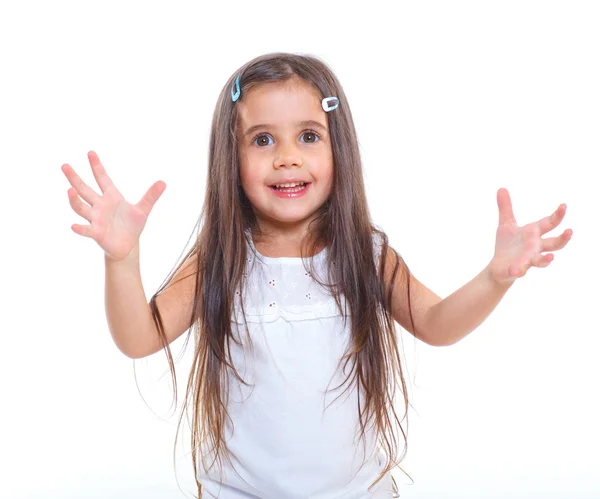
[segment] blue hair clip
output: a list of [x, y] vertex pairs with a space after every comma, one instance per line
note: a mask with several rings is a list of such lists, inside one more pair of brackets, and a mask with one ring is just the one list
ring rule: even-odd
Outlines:
[[322, 107], [325, 112], [329, 112], [336, 109], [339, 105], [339, 99], [336, 97], [327, 97], [322, 100]]
[[231, 90], [232, 98], [233, 102], [235, 102], [239, 99], [241, 91], [240, 88], [239, 83], [240, 75], [238, 75], [235, 81], [235, 85], [237, 89], [235, 93], [233, 88], [233, 86]]

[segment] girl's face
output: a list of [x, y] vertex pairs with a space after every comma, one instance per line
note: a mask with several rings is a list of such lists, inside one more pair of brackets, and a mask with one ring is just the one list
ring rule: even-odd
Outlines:
[[[285, 82], [263, 84], [248, 91], [239, 103], [238, 140], [239, 163], [242, 187], [252, 205], [261, 229], [267, 233], [303, 236], [312, 217], [328, 198], [332, 190], [333, 164], [327, 117], [321, 106], [321, 99], [317, 91], [304, 80], [294, 78]], [[303, 195], [295, 198], [279, 197], [271, 186], [287, 182], [292, 179], [309, 183]]]

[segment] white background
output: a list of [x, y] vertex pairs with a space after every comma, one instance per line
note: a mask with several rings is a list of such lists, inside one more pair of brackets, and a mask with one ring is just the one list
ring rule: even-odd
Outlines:
[[[169, 411], [171, 392], [163, 353], [134, 363], [116, 350], [104, 316], [104, 268], [101, 248], [70, 230], [71, 223], [86, 223], [70, 209], [62, 163], [68, 163], [97, 190], [85, 153], [94, 149], [129, 202], [137, 202], [152, 183], [163, 179], [168, 187], [152, 213], [141, 239], [142, 278], [149, 299], [181, 256], [200, 211], [204, 193], [210, 123], [219, 90], [239, 66], [257, 55], [275, 51], [310, 53], [323, 58], [340, 78], [348, 97], [358, 131], [372, 216], [420, 280], [444, 297], [474, 277], [491, 259], [498, 217], [495, 193], [500, 186], [510, 190], [518, 223], [525, 224], [552, 213], [564, 201], [568, 207], [564, 223], [550, 236], [572, 227], [574, 238], [547, 269], [533, 269], [515, 284], [491, 316], [476, 331], [452, 347], [433, 348], [403, 333], [407, 375], [410, 383], [409, 448], [403, 466], [415, 483], [396, 469], [402, 499], [549, 498], [589, 499], [600, 497], [599, 370], [598, 171], [600, 164], [600, 7], [595, 1], [313, 2], [104, 2], [1, 2], [0, 7], [0, 59], [1, 273], [2, 279], [0, 369], [0, 496], [4, 498], [177, 498], [195, 492], [187, 432], [180, 436], [175, 474], [172, 455], [178, 412]], [[185, 385], [190, 346], [178, 368], [180, 389]]]

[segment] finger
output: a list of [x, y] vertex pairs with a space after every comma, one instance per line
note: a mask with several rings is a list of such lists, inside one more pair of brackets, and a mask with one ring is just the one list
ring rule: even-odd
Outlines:
[[525, 274], [526, 270], [530, 267], [530, 260], [527, 256], [522, 256], [518, 258], [509, 263], [508, 268], [508, 272], [509, 276], [514, 277], [519, 277]]
[[99, 159], [98, 155], [93, 151], [88, 151], [88, 157], [92, 170], [94, 177], [101, 190], [104, 194], [109, 187], [114, 187], [113, 183]]
[[69, 181], [72, 187], [76, 189], [78, 194], [89, 204], [93, 206], [99, 198], [98, 194], [86, 184], [83, 181], [75, 172], [69, 164], [63, 164], [61, 169]]
[[551, 253], [547, 253], [545, 254], [541, 254], [532, 259], [531, 264], [531, 266], [534, 266], [539, 268], [543, 268], [548, 266], [553, 261], [554, 257], [555, 256]]
[[508, 190], [504, 188], [502, 188], [497, 191], [497, 200], [499, 211], [499, 224], [503, 225], [504, 224], [516, 223], [514, 215], [510, 196]]
[[549, 216], [543, 218], [536, 222], [540, 229], [541, 234], [545, 234], [558, 226], [563, 219], [565, 215], [566, 211], [566, 204], [562, 203], [557, 210]]
[[90, 206], [82, 202], [77, 194], [76, 190], [72, 188], [69, 188], [68, 191], [69, 202], [71, 206], [76, 213], [90, 222], [91, 222], [91, 213], [92, 211]]
[[541, 240], [541, 252], [556, 251], [565, 247], [570, 240], [573, 232], [571, 229], [567, 229], [559, 236], [555, 237], [545, 238]]
[[530, 266], [527, 262], [522, 262], [520, 263], [514, 263], [509, 265], [509, 276], [514, 277], [521, 277], [525, 275]]
[[89, 225], [85, 225], [87, 226], [77, 224], [73, 224], [71, 227], [74, 232], [84, 237], [87, 237], [93, 239], [93, 230], [91, 226]]
[[151, 186], [143, 197], [138, 203], [137, 206], [148, 216], [153, 207], [162, 194], [166, 188], [165, 182], [161, 181], [157, 181]]

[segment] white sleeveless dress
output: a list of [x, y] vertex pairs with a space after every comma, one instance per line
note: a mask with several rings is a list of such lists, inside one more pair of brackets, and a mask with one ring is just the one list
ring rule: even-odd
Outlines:
[[[253, 349], [249, 348], [238, 293], [232, 315], [232, 331], [242, 342], [243, 348], [231, 341], [232, 359], [239, 374], [250, 386], [243, 385], [230, 372], [230, 393], [228, 407], [233, 426], [226, 420], [225, 441], [234, 455], [232, 468], [224, 458], [222, 476], [216, 462], [207, 473], [199, 462], [197, 477], [203, 488], [203, 498], [238, 499], [392, 499], [392, 479], [389, 471], [375, 487], [369, 488], [384, 467], [385, 456], [375, 445], [374, 432], [368, 431], [366, 441], [359, 438], [358, 393], [355, 385], [341, 395], [348, 385], [332, 390], [345, 380], [350, 364], [343, 375], [337, 363], [345, 352], [350, 336], [350, 317], [345, 327], [333, 298], [316, 284], [304, 268], [302, 258], [286, 257], [276, 258], [259, 255], [257, 260], [249, 247], [244, 306]], [[326, 279], [326, 248], [312, 258], [321, 281]], [[205, 455], [207, 467], [213, 462], [213, 456]], [[379, 240], [374, 248], [379, 255]]]

